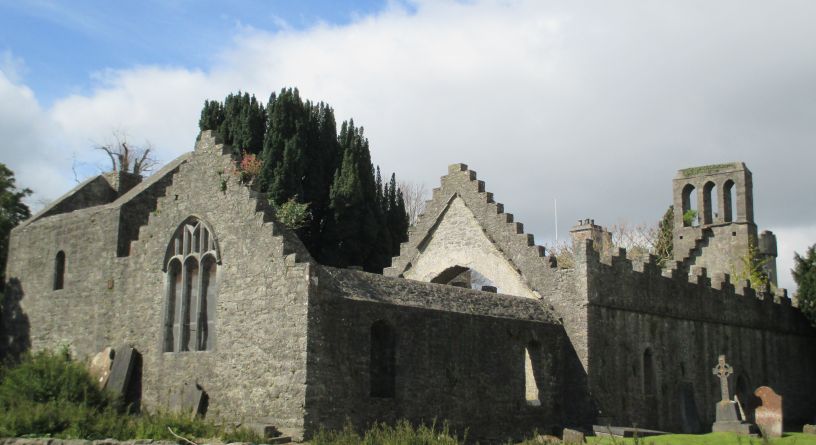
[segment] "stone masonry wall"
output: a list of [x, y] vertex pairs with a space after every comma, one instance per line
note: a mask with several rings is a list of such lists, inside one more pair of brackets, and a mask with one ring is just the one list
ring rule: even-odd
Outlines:
[[637, 424], [642, 427], [679, 432], [709, 432], [714, 419], [714, 407], [720, 396], [718, 382], [711, 372], [719, 354], [724, 354], [736, 371], [731, 383], [750, 415], [755, 405], [750, 393], [762, 384], [770, 386], [783, 396], [786, 421], [794, 425], [811, 420], [816, 408], [812, 375], [816, 370], [816, 332], [786, 296], [758, 295], [743, 283], [737, 290], [722, 273], [710, 279], [703, 270], [686, 280], [688, 271], [681, 269], [664, 275], [654, 261], [643, 263], [628, 261], [623, 250], [608, 263], [602, 261], [591, 247], [585, 246], [578, 254], [579, 263], [585, 265], [589, 279], [589, 369], [590, 387], [603, 420], [615, 424]]
[[404, 273], [405, 278], [429, 282], [449, 267], [458, 265], [477, 271], [493, 283], [500, 293], [530, 298], [540, 299], [523, 279], [506, 257], [487, 237], [473, 214], [460, 197], [455, 197], [445, 211], [443, 218], [435, 227], [431, 235], [422, 245], [421, 254], [414, 263], [413, 267]]
[[[182, 164], [130, 248], [129, 256], [117, 257], [119, 208], [91, 208], [38, 220], [13, 233], [7, 278], [17, 282], [20, 311], [27, 319], [29, 340], [34, 349], [53, 348], [68, 343], [80, 358], [87, 357], [108, 345], [130, 344], [143, 355], [142, 403], [152, 409], [170, 405], [176, 391], [186, 382], [197, 382], [209, 395], [209, 414], [233, 421], [271, 423], [297, 438], [302, 430], [306, 375], [306, 320], [311, 263], [308, 254], [290, 232], [276, 227], [263, 200], [254, 198], [251, 191], [223, 173], [232, 160], [206, 131], [189, 160]], [[222, 257], [217, 274], [216, 344], [213, 351], [162, 353], [163, 308], [165, 303], [163, 263], [167, 246], [179, 224], [192, 215], [210, 224]], [[59, 249], [66, 252], [65, 289], [51, 290], [54, 256]]]
[[[404, 418], [417, 423], [448, 422], [460, 435], [466, 430], [469, 441], [505, 442], [507, 438], [520, 438], [533, 432], [554, 433], [566, 419], [564, 405], [573, 402], [567, 395], [576, 393], [573, 376], [565, 377], [566, 363], [578, 361], [574, 354], [568, 359], [569, 340], [551, 313], [538, 301], [522, 298], [344, 270], [322, 268], [317, 277], [320, 284], [310, 312], [307, 427], [341, 428], [346, 418], [359, 428], [376, 421], [393, 421]], [[374, 322], [386, 320], [396, 331], [396, 389], [394, 398], [372, 397], [370, 392], [371, 330]], [[531, 358], [539, 392], [540, 406], [530, 406], [525, 399], [525, 348], [533, 339], [541, 346]]]
[[[384, 270], [384, 275], [408, 277], [425, 280], [434, 272], [462, 261], [470, 261], [483, 275], [491, 274], [503, 292], [526, 297], [533, 295], [555, 310], [562, 322], [585, 372], [587, 361], [585, 276], [570, 270], [556, 269], [554, 257], [546, 256], [544, 248], [535, 244], [533, 235], [524, 232], [523, 224], [514, 220], [513, 214], [505, 212], [503, 204], [494, 201], [493, 194], [485, 190], [485, 183], [477, 179], [477, 173], [463, 164], [453, 164], [448, 167], [448, 174], [441, 178], [441, 187], [434, 189], [432, 198], [414, 226], [409, 229], [409, 239], [401, 245], [400, 255], [394, 258], [391, 267]], [[483, 234], [472, 228], [471, 214]], [[470, 259], [461, 256], [460, 250], [468, 251]], [[489, 240], [490, 246], [484, 246], [483, 239]]]

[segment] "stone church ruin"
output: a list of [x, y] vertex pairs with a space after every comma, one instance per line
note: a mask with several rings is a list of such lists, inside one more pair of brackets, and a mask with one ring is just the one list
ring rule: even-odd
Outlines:
[[[39, 349], [70, 345], [76, 357], [90, 357], [109, 346], [124, 345], [140, 355], [130, 380], [138, 380], [138, 401], [147, 409], [171, 408], [192, 397], [197, 412], [206, 393], [206, 415], [247, 424], [270, 425], [295, 438], [308, 438], [320, 428], [341, 428], [348, 419], [359, 428], [376, 421], [448, 419], [452, 428], [475, 440], [490, 441], [595, 424], [630, 425], [659, 430], [694, 433], [710, 430], [721, 391], [709, 365], [724, 353], [734, 366], [735, 393], [745, 401], [763, 384], [782, 394], [786, 422], [802, 425], [816, 415], [816, 333], [784, 290], [752, 289], [747, 281], [734, 281], [735, 263], [754, 244], [775, 282], [775, 239], [770, 232], [759, 232], [753, 219], [751, 174], [741, 162], [682, 170], [674, 180], [676, 262], [661, 270], [655, 257], [628, 259], [626, 250], [608, 248], [604, 229], [587, 219], [573, 229], [574, 267], [562, 269], [485, 188], [485, 184], [464, 164], [451, 165], [391, 266], [381, 275], [323, 266], [314, 261], [293, 232], [278, 223], [267, 201], [233, 179], [223, 188], [220, 173], [233, 162], [230, 151], [208, 131], [201, 134], [194, 148], [142, 181], [123, 173], [97, 176], [82, 183], [12, 231], [6, 277], [14, 310], [3, 314], [14, 336], [2, 347]], [[698, 219], [684, 226], [684, 212], [696, 208]]]

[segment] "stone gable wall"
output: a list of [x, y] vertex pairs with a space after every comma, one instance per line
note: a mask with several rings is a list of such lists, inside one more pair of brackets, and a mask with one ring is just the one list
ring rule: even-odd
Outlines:
[[[201, 135], [194, 154], [172, 174], [172, 185], [167, 186], [129, 250], [129, 256], [117, 257], [117, 238], [121, 207], [102, 206], [41, 219], [14, 232], [8, 270], [9, 280], [19, 280], [18, 292], [21, 312], [27, 319], [29, 340], [34, 349], [53, 348], [68, 343], [79, 358], [87, 357], [108, 345], [130, 344], [142, 354], [142, 403], [152, 409], [170, 406], [184, 382], [197, 382], [209, 395], [209, 413], [233, 421], [272, 423], [298, 437], [302, 430], [306, 375], [306, 319], [311, 258], [294, 236], [276, 225], [266, 204], [234, 178], [223, 175], [231, 160], [207, 131]], [[222, 255], [217, 275], [216, 343], [213, 351], [161, 353], [165, 276], [162, 270], [167, 246], [178, 226], [192, 215], [210, 224]], [[56, 292], [51, 289], [54, 256], [60, 248], [66, 252], [65, 288]], [[222, 179], [228, 180], [222, 191]]]
[[[513, 214], [505, 212], [503, 204], [495, 202], [492, 193], [486, 191], [484, 182], [477, 179], [477, 173], [463, 164], [453, 164], [448, 167], [448, 174], [441, 178], [441, 186], [433, 190], [433, 195], [416, 224], [409, 229], [409, 239], [401, 245], [400, 255], [394, 258], [391, 267], [384, 270], [385, 276], [400, 276], [425, 279], [430, 272], [422, 273], [422, 269], [443, 270], [445, 261], [455, 262], [460, 260], [460, 250], [467, 248], [473, 250], [481, 245], [479, 235], [471, 229], [462, 240], [455, 237], [455, 230], [444, 230], [448, 224], [447, 219], [452, 219], [453, 225], [460, 225], [470, 222], [468, 211], [472, 214], [485, 236], [493, 244], [489, 252], [482, 251], [481, 255], [494, 254], [494, 260], [506, 259], [500, 270], [512, 270], [516, 272], [495, 274], [499, 281], [511, 284], [505, 291], [518, 290], [514, 295], [539, 297], [547, 307], [552, 307], [563, 325], [585, 369], [587, 357], [586, 334], [586, 311], [585, 276], [570, 270], [556, 269], [555, 257], [545, 256], [545, 248], [534, 244], [534, 236], [524, 232], [523, 224], [514, 220]], [[440, 227], [451, 236], [444, 236], [442, 240], [435, 239], [435, 233]], [[433, 249], [435, 255], [443, 258], [426, 258], [425, 248]], [[449, 215], [445, 212], [455, 203], [454, 212]], [[420, 273], [411, 272], [414, 267], [419, 267]], [[431, 262], [433, 267], [423, 266], [426, 261]], [[458, 202], [463, 203], [466, 209], [459, 208]]]

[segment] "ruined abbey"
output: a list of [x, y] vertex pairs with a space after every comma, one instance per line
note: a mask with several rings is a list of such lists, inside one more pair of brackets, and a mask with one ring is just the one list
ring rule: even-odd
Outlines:
[[140, 355], [128, 392], [146, 409], [170, 408], [191, 385], [207, 394], [206, 415], [247, 424], [270, 425], [296, 438], [307, 438], [320, 428], [340, 428], [348, 419], [360, 428], [376, 421], [448, 419], [452, 428], [473, 439], [502, 441], [530, 434], [598, 424], [627, 425], [677, 432], [709, 432], [721, 386], [710, 370], [722, 353], [734, 367], [731, 388], [747, 406], [755, 388], [768, 384], [784, 397], [785, 421], [793, 425], [810, 422], [816, 414], [816, 333], [784, 290], [756, 289], [732, 277], [742, 272], [740, 259], [754, 246], [774, 284], [776, 247], [772, 232], [759, 232], [753, 218], [751, 173], [741, 162], [680, 170], [674, 180], [674, 262], [662, 269], [654, 256], [629, 258], [625, 250], [610, 248], [605, 230], [588, 219], [573, 227], [574, 265], [568, 268], [544, 251], [465, 164], [451, 165], [399, 253], [382, 275], [317, 265], [294, 234], [279, 223], [265, 199], [222, 172], [232, 164], [231, 150], [203, 131], [193, 152], [183, 155], [144, 181], [123, 173], [100, 175], [84, 182], [11, 232], [6, 289], [13, 310], [4, 312], [11, 339], [0, 346], [11, 350], [69, 347], [78, 358], [90, 357], [107, 347], [131, 347]]

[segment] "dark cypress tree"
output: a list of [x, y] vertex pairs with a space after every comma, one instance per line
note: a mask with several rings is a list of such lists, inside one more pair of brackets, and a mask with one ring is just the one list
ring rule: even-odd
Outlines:
[[330, 193], [330, 208], [333, 213], [333, 218], [327, 226], [327, 235], [324, 239], [324, 258], [327, 263], [342, 266], [361, 266], [368, 271], [378, 271], [379, 262], [375, 254], [379, 235], [376, 185], [373, 168], [370, 158], [369, 145], [362, 128], [355, 127], [353, 120], [342, 124], [339, 139], [342, 155], [342, 162], [335, 176]]
[[263, 165], [257, 181], [258, 187], [276, 205], [281, 205], [292, 199], [309, 204], [310, 219], [307, 225], [298, 229], [298, 235], [312, 255], [323, 264], [338, 266], [361, 266], [368, 271], [379, 272], [390, 263], [390, 258], [397, 253], [399, 244], [407, 234], [407, 223], [403, 225], [404, 205], [393, 175], [389, 184], [384, 184], [378, 168], [376, 174], [372, 165], [368, 142], [364, 137], [362, 128], [355, 127], [353, 121], [343, 123], [339, 136], [333, 109], [326, 104], [301, 100], [297, 89], [288, 88], [271, 95], [266, 107], [247, 93], [229, 94], [222, 105], [219, 101], [206, 101], [199, 122], [200, 129], [216, 129], [226, 144], [232, 145], [239, 157], [241, 150], [259, 154]]
[[213, 101], [205, 100], [204, 107], [202, 108], [201, 115], [199, 122], [200, 131], [210, 130], [214, 130], [218, 131], [224, 120], [224, 112], [223, 105], [218, 101]]
[[262, 157], [263, 161], [263, 167], [259, 178], [261, 190], [266, 192], [271, 201], [279, 205], [296, 196], [302, 198], [304, 192], [302, 182], [305, 171], [305, 165], [308, 137], [308, 113], [305, 105], [300, 98], [297, 89], [282, 89], [279, 96], [272, 95], [267, 106], [267, 130], [264, 140]]
[[262, 104], [258, 102], [254, 96], [239, 91], [236, 95], [231, 94], [226, 97], [223, 106], [223, 119], [219, 128], [219, 132], [225, 143], [232, 145], [235, 154], [239, 156], [244, 151], [257, 154], [261, 151], [265, 132], [265, 112]]

